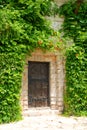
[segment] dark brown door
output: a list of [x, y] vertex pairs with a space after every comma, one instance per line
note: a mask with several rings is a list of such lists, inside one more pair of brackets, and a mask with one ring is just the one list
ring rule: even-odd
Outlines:
[[28, 101], [29, 107], [44, 107], [49, 106], [49, 63], [39, 62], [29, 62], [28, 65]]

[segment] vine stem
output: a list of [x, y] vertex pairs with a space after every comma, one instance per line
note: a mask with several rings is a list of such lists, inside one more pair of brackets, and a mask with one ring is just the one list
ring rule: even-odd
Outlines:
[[83, 2], [83, 0], [77, 0], [76, 2], [77, 8], [75, 10], [75, 14], [78, 14], [78, 9], [79, 11], [80, 6]]

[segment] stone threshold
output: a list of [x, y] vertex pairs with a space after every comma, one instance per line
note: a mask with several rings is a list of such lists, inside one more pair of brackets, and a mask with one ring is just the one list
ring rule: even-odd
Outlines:
[[23, 112], [23, 116], [44, 116], [55, 115], [59, 115], [60, 114], [58, 110], [51, 109], [50, 107], [37, 107], [35, 108], [29, 108], [28, 110], [24, 110]]

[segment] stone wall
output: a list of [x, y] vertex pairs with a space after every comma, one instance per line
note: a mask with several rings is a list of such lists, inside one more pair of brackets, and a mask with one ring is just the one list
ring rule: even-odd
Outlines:
[[53, 0], [58, 4], [56, 5], [60, 6], [64, 3], [68, 1], [69, 0]]
[[[32, 53], [32, 56], [27, 56], [26, 59], [26, 63], [23, 74], [22, 87], [21, 103], [22, 105], [23, 110], [27, 110], [29, 109], [28, 106], [28, 61], [32, 61], [45, 62], [49, 62], [50, 66], [49, 82], [50, 88], [50, 108], [52, 109], [56, 109], [60, 111], [61, 113], [63, 110], [63, 96], [64, 80], [64, 62], [61, 54], [60, 51], [50, 52], [43, 53], [40, 49], [37, 49], [36, 51]], [[63, 20], [61, 17], [60, 19], [58, 15], [56, 16], [51, 17], [47, 17], [45, 18], [49, 20], [50, 22], [51, 20], [51, 25], [54, 30], [57, 30], [61, 28], [61, 23], [62, 25]], [[58, 6], [59, 6], [65, 2], [66, 1], [68, 0], [54, 0], [57, 2]]]
[[49, 67], [49, 81], [50, 93], [49, 91], [50, 95], [50, 108], [53, 109], [57, 109], [61, 112], [63, 109], [63, 95], [64, 79], [64, 69], [63, 60], [61, 55], [58, 51], [53, 53], [54, 52], [47, 52], [45, 53], [43, 52], [39, 49], [38, 49], [34, 52], [33, 52], [31, 57], [29, 56], [27, 56], [26, 60], [26, 64], [24, 70], [23, 75], [22, 90], [21, 101], [23, 109], [23, 110], [27, 110], [29, 109], [28, 106], [28, 61], [32, 61], [45, 62], [49, 62], [50, 66]]

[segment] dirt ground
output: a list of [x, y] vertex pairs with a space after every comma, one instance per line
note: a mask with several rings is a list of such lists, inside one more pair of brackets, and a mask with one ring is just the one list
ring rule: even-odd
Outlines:
[[52, 115], [48, 115], [50, 116], [36, 116], [24, 117], [24, 119], [18, 122], [7, 124], [0, 125], [0, 130], [87, 130], [87, 117], [67, 117]]

